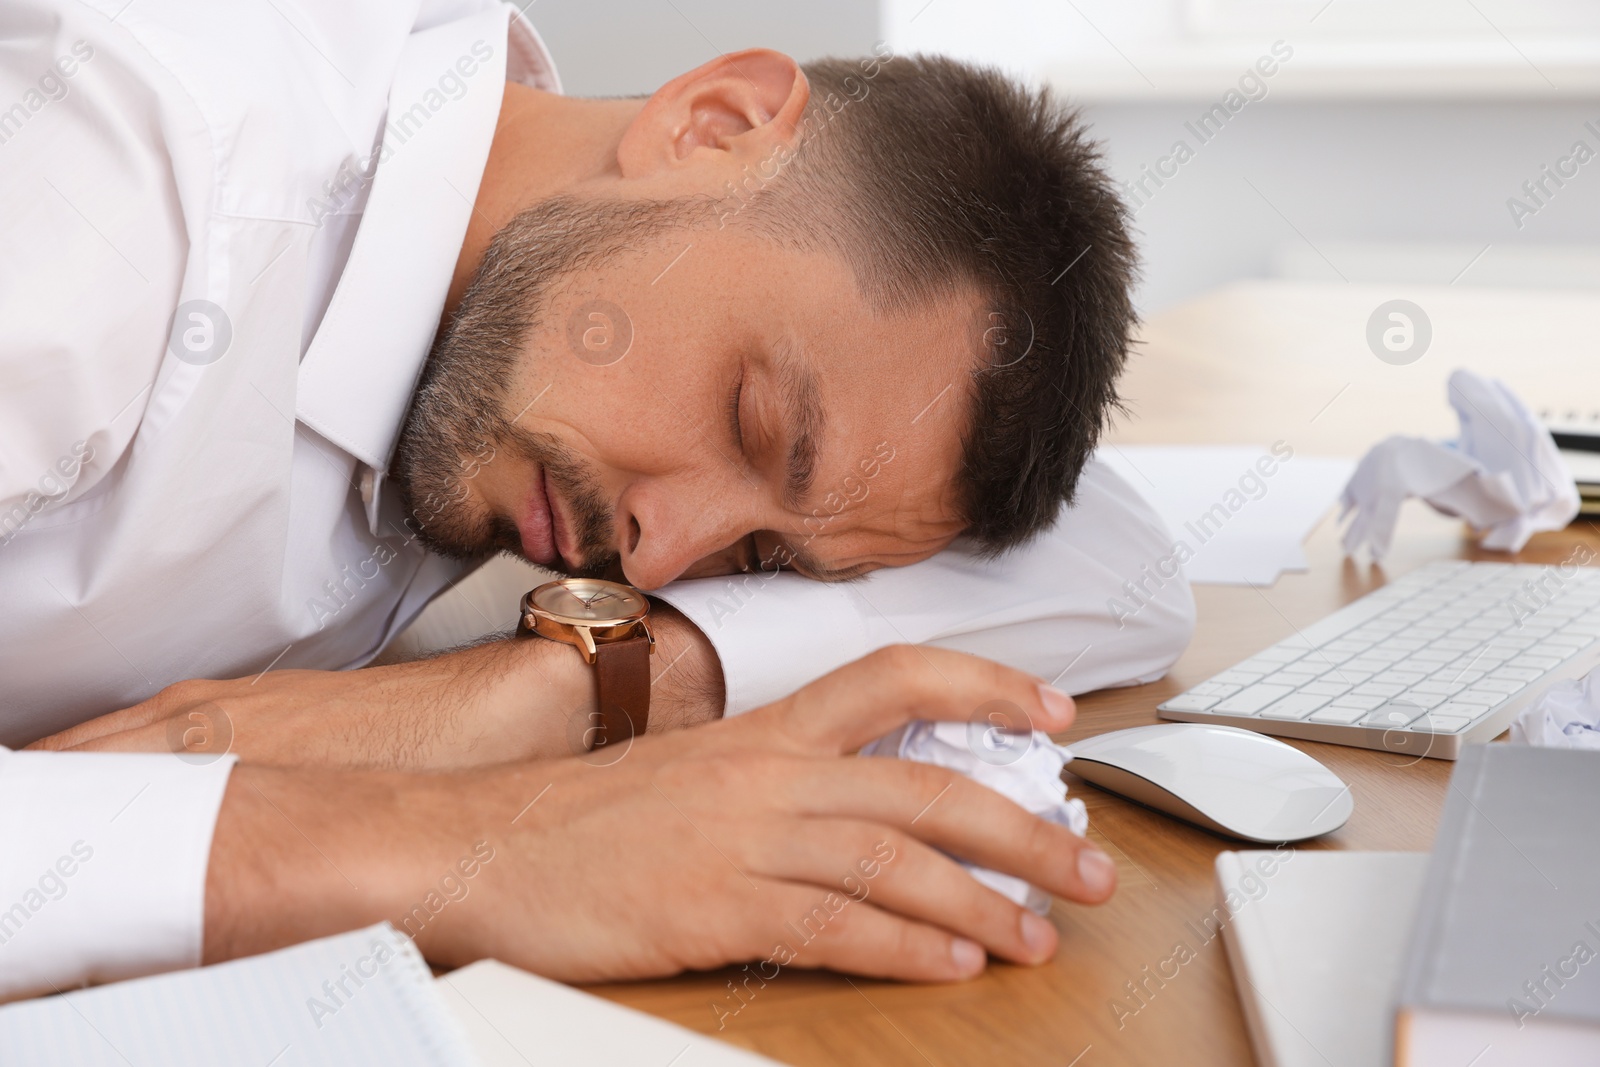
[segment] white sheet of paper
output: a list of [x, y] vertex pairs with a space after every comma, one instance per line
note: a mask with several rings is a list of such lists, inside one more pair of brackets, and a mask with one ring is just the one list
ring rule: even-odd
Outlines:
[[[439, 977], [435, 986], [464, 1029], [482, 1067], [631, 1067], [636, 1064], [669, 1067], [776, 1067], [777, 1062], [718, 1040], [493, 960], [484, 960]], [[738, 988], [707, 1004], [707, 1019], [720, 1019], [760, 1009], [762, 993], [771, 985], [785, 982], [785, 971], [779, 970], [766, 982], [757, 966], [738, 972]]]
[[1458, 516], [1479, 532], [1479, 544], [1486, 549], [1519, 552], [1534, 533], [1564, 528], [1580, 511], [1580, 494], [1550, 433], [1506, 384], [1459, 368], [1448, 378], [1448, 396], [1462, 427], [1456, 441], [1442, 442], [1397, 434], [1380, 441], [1363, 457], [1341, 497], [1342, 517], [1350, 517], [1342, 540], [1347, 555], [1366, 547], [1375, 561], [1387, 554], [1402, 503], [1413, 496], [1424, 500], [1442, 514]]
[[[1352, 459], [1301, 456], [1282, 444], [1275, 455], [1271, 447], [1223, 446], [1105, 445], [1097, 453], [1142, 494], [1167, 524], [1177, 553], [1182, 545], [1189, 557], [1183, 566], [1191, 583], [1271, 585], [1283, 571], [1305, 571], [1308, 565], [1301, 543], [1333, 507], [1356, 465]], [[1152, 570], [1163, 561], [1151, 560]]]

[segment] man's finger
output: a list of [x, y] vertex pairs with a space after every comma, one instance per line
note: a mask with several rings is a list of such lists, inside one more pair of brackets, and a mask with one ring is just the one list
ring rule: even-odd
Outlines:
[[970, 721], [987, 726], [999, 722], [1005, 729], [1059, 731], [1071, 724], [1074, 713], [1072, 698], [1024, 672], [976, 656], [934, 647], [895, 645], [876, 651], [815, 681], [784, 700], [752, 714], [752, 719], [773, 725], [807, 751], [831, 755], [851, 752], [909, 722], [916, 719]]
[[1005, 797], [949, 769], [907, 761], [871, 758], [812, 762], [799, 773], [779, 780], [774, 787], [783, 791], [773, 799], [788, 810], [817, 817], [862, 820], [893, 827], [964, 860], [1022, 878], [1046, 891], [1082, 903], [1103, 903], [1115, 890], [1115, 865], [1103, 852], [1066, 828], [1034, 816]]
[[980, 883], [955, 862], [907, 834], [882, 825], [847, 819], [804, 819], [769, 846], [747, 846], [743, 852], [754, 873], [774, 878], [829, 887], [835, 905], [847, 896], [854, 904], [870, 901], [887, 912], [931, 925], [982, 944], [989, 953], [1021, 964], [1040, 964], [1054, 953], [1058, 940], [1054, 926]]
[[823, 968], [875, 978], [923, 982], [948, 982], [966, 980], [979, 974], [987, 963], [982, 945], [939, 928], [898, 916], [878, 908], [870, 901], [860, 902], [841, 897], [830, 898], [830, 892], [822, 887], [797, 886], [786, 890], [778, 905], [784, 914], [795, 916], [783, 928], [783, 945], [796, 953], [790, 965], [807, 968]]

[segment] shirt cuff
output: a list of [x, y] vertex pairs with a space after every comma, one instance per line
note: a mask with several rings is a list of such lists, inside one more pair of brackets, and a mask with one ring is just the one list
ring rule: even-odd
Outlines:
[[[818, 582], [788, 572], [770, 572], [678, 581], [651, 593], [677, 608], [707, 636], [721, 660], [726, 696], [724, 715], [736, 715], [784, 698], [829, 670], [862, 656], [873, 648], [859, 609], [843, 585]], [[813, 625], [817, 620], [826, 620], [827, 626]]]
[[201, 954], [206, 874], [216, 817], [235, 757], [230, 755], [202, 763], [168, 753], [13, 752], [0, 748], [0, 1000], [198, 965]]

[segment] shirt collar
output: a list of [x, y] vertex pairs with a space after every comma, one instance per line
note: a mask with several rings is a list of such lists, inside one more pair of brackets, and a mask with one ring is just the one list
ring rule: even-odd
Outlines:
[[[413, 33], [403, 47], [391, 87], [380, 158], [351, 251], [324, 317], [301, 362], [297, 380], [296, 418], [363, 463], [362, 494], [370, 527], [377, 534], [380, 495], [405, 413], [434, 337], [495, 132], [506, 79], [560, 93], [560, 83], [546, 47], [526, 19], [509, 5], [496, 3], [477, 14]], [[441, 93], [440, 78], [451, 73], [468, 88], [458, 99]]]

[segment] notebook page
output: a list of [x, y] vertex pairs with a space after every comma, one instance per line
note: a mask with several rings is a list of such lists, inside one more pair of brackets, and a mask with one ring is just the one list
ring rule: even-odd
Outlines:
[[349, 1067], [376, 1062], [395, 1067], [466, 1067], [478, 1064], [454, 1018], [436, 991], [430, 971], [412, 942], [386, 923], [262, 955], [198, 969], [128, 981], [0, 1007], [0, 1065], [72, 1064], [76, 1067], [124, 1067], [147, 1064], [168, 1067], [219, 1067], [248, 1064], [269, 1067]]

